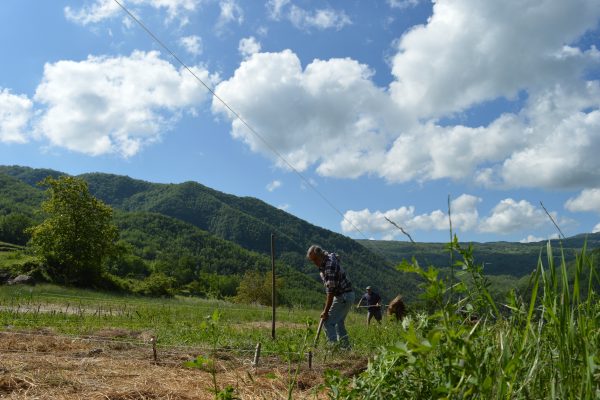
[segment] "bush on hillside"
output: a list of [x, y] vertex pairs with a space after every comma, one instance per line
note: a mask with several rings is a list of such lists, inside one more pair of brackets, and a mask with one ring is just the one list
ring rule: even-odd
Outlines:
[[[272, 305], [272, 273], [268, 272], [264, 274], [255, 270], [249, 270], [244, 275], [238, 287], [237, 294], [234, 301], [250, 304]], [[276, 304], [281, 304], [282, 297], [280, 293], [283, 286], [283, 278], [276, 278], [275, 286], [276, 290]]]
[[169, 277], [162, 273], [154, 273], [133, 287], [133, 293], [155, 297], [173, 297], [175, 293], [174, 287], [175, 281], [173, 278]]

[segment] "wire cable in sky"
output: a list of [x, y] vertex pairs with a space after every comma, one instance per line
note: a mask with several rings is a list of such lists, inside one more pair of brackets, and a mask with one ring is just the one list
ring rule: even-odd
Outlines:
[[176, 60], [198, 81], [210, 92], [212, 96], [225, 106], [234, 116], [274, 154], [299, 176], [301, 180], [305, 183], [316, 193], [349, 224], [366, 240], [369, 240], [353, 222], [348, 220], [342, 212], [305, 177], [289, 162], [261, 135], [246, 121], [220, 97], [199, 77], [167, 46], [148, 28], [144, 25], [142, 21], [136, 17], [118, 0], [113, 0], [116, 4], [146, 32], [157, 43], [171, 55]]

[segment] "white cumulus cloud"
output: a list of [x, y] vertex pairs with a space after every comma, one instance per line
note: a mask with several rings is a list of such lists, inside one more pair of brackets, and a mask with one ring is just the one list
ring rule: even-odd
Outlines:
[[85, 6], [80, 9], [74, 9], [68, 6], [64, 8], [65, 17], [70, 21], [84, 25], [97, 23], [103, 20], [111, 18], [117, 15], [121, 10], [118, 4], [112, 0], [96, 0], [93, 4]]
[[600, 160], [596, 155], [600, 150], [600, 83], [596, 81], [577, 87], [555, 86], [532, 97], [520, 118], [522, 137], [525, 144], [515, 149], [511, 155], [499, 166], [497, 174], [505, 185], [513, 187], [578, 188], [600, 185]]
[[397, 138], [386, 154], [386, 161], [381, 165], [380, 174], [390, 181], [426, 180], [443, 178], [466, 179], [472, 177], [479, 184], [489, 187], [514, 187], [575, 188], [600, 185], [600, 158], [593, 156], [600, 151], [600, 86], [597, 81], [568, 88], [558, 85], [530, 96], [521, 112], [503, 114], [487, 126], [473, 128], [459, 125], [451, 126], [441, 126], [431, 121], [407, 131]]
[[199, 36], [195, 35], [187, 36], [179, 38], [179, 45], [183, 48], [190, 54], [194, 56], [198, 56], [198, 55], [202, 54], [203, 48], [202, 44], [202, 40]]
[[[549, 223], [549, 219], [543, 210], [535, 207], [526, 200], [516, 201], [510, 198], [508, 198], [499, 202], [493, 209], [490, 216], [483, 219], [480, 224], [480, 229], [482, 232], [507, 234], [537, 228]], [[556, 220], [557, 216], [555, 212], [551, 212], [552, 217]]]
[[392, 72], [397, 79], [391, 86], [391, 95], [401, 107], [411, 109], [421, 117], [442, 115], [463, 110], [471, 105], [501, 97], [513, 98], [521, 90], [536, 90], [558, 82], [570, 82], [580, 79], [582, 72], [595, 61], [595, 49], [585, 52], [564, 45], [571, 43], [588, 30], [597, 26], [600, 9], [596, 0], [575, 0], [569, 3], [551, 0], [508, 0], [500, 2], [483, 2], [475, 0], [435, 1], [432, 14], [426, 25], [415, 26], [401, 37], [398, 43], [398, 52], [392, 61]]
[[[397, 125], [402, 125], [401, 116], [385, 92], [374, 85], [371, 79], [372, 72], [367, 66], [350, 59], [315, 60], [303, 69], [298, 57], [289, 50], [278, 53], [256, 53], [244, 61], [229, 80], [221, 82], [214, 91], [235, 110], [281, 155], [299, 171], [317, 162], [319, 171], [322, 175], [353, 177], [361, 175], [367, 170], [376, 170], [384, 154], [384, 149]], [[213, 100], [213, 112], [225, 114], [232, 120], [232, 135], [248, 144], [252, 150], [262, 152], [277, 161], [283, 167], [287, 167], [269, 148], [226, 109], [220, 102]]]
[[519, 242], [522, 243], [531, 243], [543, 241], [546, 239], [542, 237], [537, 237], [533, 235], [528, 235], [527, 237], [520, 240]]
[[[500, 201], [492, 210], [489, 216], [481, 218], [479, 214], [478, 206], [482, 199], [473, 195], [464, 194], [451, 201], [451, 216], [453, 230], [464, 232], [477, 232], [507, 234], [524, 231], [530, 231], [534, 229], [547, 226], [550, 222], [544, 211], [535, 207], [526, 200], [516, 201], [510, 198]], [[403, 206], [389, 211], [350, 210], [345, 213], [341, 225], [342, 231], [351, 234], [356, 234], [358, 230], [364, 234], [377, 234], [389, 239], [403, 235], [401, 231], [390, 223], [387, 218], [406, 230], [418, 242], [418, 231], [443, 231], [449, 229], [449, 220], [447, 210], [435, 210], [428, 213], [416, 214], [414, 206]], [[530, 235], [521, 242], [545, 240]], [[572, 221], [563, 218], [562, 223], [569, 225]], [[551, 212], [553, 218], [558, 221], [557, 212]], [[553, 235], [548, 238], [557, 237]]]
[[[449, 230], [449, 219], [446, 211], [436, 210], [429, 213], [415, 215], [415, 206], [403, 206], [399, 208], [385, 211], [371, 211], [367, 209], [346, 211], [341, 226], [343, 232], [356, 234], [358, 230], [364, 234], [380, 234], [387, 238], [391, 238], [403, 235], [401, 231], [390, 223], [388, 219], [404, 229], [416, 240], [414, 232], [418, 231]], [[482, 200], [478, 197], [466, 194], [462, 195], [451, 201], [451, 211], [453, 228], [462, 231], [468, 231], [477, 227], [478, 221], [477, 204]]]
[[27, 129], [29, 121], [32, 115], [33, 102], [26, 95], [16, 95], [11, 93], [10, 90], [0, 88], [0, 142], [4, 142], [25, 143], [28, 139]]
[[[207, 98], [207, 93], [185, 69], [177, 70], [169, 63], [161, 59], [158, 52], [144, 52], [136, 51], [127, 57], [102, 57], [90, 56], [84, 61], [70, 61], [66, 60], [45, 64], [43, 80], [37, 88], [34, 99], [46, 107], [40, 117], [36, 127], [37, 132], [49, 140], [50, 144], [91, 155], [115, 153], [128, 157], [137, 153], [144, 145], [158, 141], [184, 110], [191, 110]], [[206, 82], [212, 81], [208, 71], [192, 66], [194, 73]]]
[[597, 223], [599, 224], [595, 225], [593, 229], [592, 228], [592, 233], [596, 233], [600, 232], [600, 223]]
[[268, 12], [271, 19], [278, 20], [280, 19], [283, 12], [283, 10], [290, 2], [290, 0], [271, 0], [267, 1], [266, 6]]
[[[120, 16], [124, 16], [124, 12], [118, 4], [113, 0], [96, 0], [95, 2], [85, 5], [81, 8], [77, 9], [67, 6], [64, 10], [65, 17], [71, 21], [83, 25], [93, 24], [98, 23], [104, 20]], [[166, 9], [167, 13], [167, 20], [180, 19], [182, 24], [186, 24], [188, 20], [187, 14], [196, 10], [200, 0], [121, 0], [121, 4], [128, 8], [131, 6], [148, 6], [157, 9]], [[136, 11], [131, 9], [128, 11]]]
[[281, 187], [282, 183], [278, 180], [273, 180], [275, 181], [270, 182], [266, 187], [269, 192], [271, 192], [275, 190], [280, 187]]
[[266, 4], [267, 11], [269, 18], [278, 21], [285, 18], [291, 22], [296, 28], [304, 30], [316, 29], [321, 30], [331, 29], [340, 30], [347, 25], [353, 24], [351, 18], [342, 10], [335, 10], [331, 8], [325, 8], [313, 10], [307, 10], [296, 5], [292, 4], [290, 0], [269, 0]]
[[[381, 177], [391, 182], [422, 181], [446, 178], [471, 181], [487, 187], [533, 187], [563, 189], [599, 187], [600, 180], [600, 138], [600, 85], [598, 80], [586, 80], [586, 72], [600, 68], [600, 53], [595, 47], [579, 48], [574, 44], [581, 35], [596, 26], [600, 17], [600, 6], [596, 0], [577, 0], [572, 4], [550, 1], [530, 1], [482, 2], [473, 0], [435, 1], [432, 15], [425, 24], [413, 27], [398, 39], [397, 54], [390, 60], [394, 79], [388, 88], [375, 86], [370, 67], [350, 59], [314, 60], [303, 68], [297, 56], [289, 50], [278, 53], [255, 53], [242, 63], [231, 78], [219, 85], [219, 93], [280, 153], [300, 171], [313, 166], [320, 175], [351, 178], [367, 174]], [[513, 100], [518, 95], [523, 109], [500, 114], [485, 125], [440, 124], [440, 117], [453, 117], [473, 106], [504, 97]], [[244, 141], [255, 151], [271, 153], [233, 118], [232, 136]], [[267, 6], [274, 18], [288, 18], [295, 6], [286, 0], [271, 0]], [[300, 10], [296, 20], [315, 14]], [[216, 113], [227, 113], [222, 107], [212, 104]]]
[[242, 38], [239, 42], [238, 50], [242, 56], [247, 57], [253, 54], [260, 52], [261, 48], [261, 44], [257, 41], [255, 37], [252, 36], [247, 38]]
[[522, 239], [518, 242], [523, 243], [531, 243], [549, 240], [555, 239], [559, 239], [559, 233], [554, 233], [556, 234], [552, 234], [547, 237], [538, 237], [533, 235], [529, 235], [525, 238]]
[[565, 204], [565, 208], [571, 211], [575, 212], [579, 212], [592, 211], [600, 214], [600, 189], [598, 188], [584, 189], [578, 196], [574, 198], [570, 198]]
[[219, 3], [220, 10], [220, 14], [217, 23], [217, 29], [222, 30], [228, 23], [235, 22], [239, 25], [241, 25], [244, 19], [244, 14], [243, 10], [239, 4], [234, 0], [221, 0]]
[[388, 5], [392, 8], [404, 9], [407, 8], [414, 7], [419, 4], [420, 0], [387, 0]]
[[294, 26], [300, 29], [307, 29], [316, 28], [321, 30], [330, 29], [341, 30], [344, 26], [352, 24], [351, 20], [344, 11], [329, 9], [319, 9], [312, 12], [303, 9], [294, 5], [293, 5], [289, 12], [289, 18]]
[[472, 175], [479, 164], [486, 162], [500, 162], [511, 155], [517, 147], [525, 145], [519, 121], [514, 115], [503, 115], [487, 127], [473, 128], [459, 125], [443, 127], [431, 122], [413, 128], [398, 137], [391, 146], [379, 168], [380, 174], [390, 181], [395, 182], [402, 182], [415, 179], [424, 180], [447, 178], [464, 179]]

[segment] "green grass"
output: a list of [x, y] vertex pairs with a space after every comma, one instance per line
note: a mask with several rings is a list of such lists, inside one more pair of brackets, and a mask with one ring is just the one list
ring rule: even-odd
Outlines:
[[574, 262], [575, 272], [571, 281], [564, 257], [559, 257], [562, 261], [556, 265], [551, 246], [547, 246], [547, 260], [539, 259], [537, 269], [531, 277], [528, 293], [515, 294], [507, 305], [496, 304], [487, 290], [487, 283], [481, 274], [482, 268], [473, 262], [472, 249], [460, 249], [456, 240], [454, 245], [464, 258], [457, 265], [457, 270], [472, 277], [474, 285], [470, 287], [455, 287], [451, 293], [446, 281], [440, 280], [435, 269], [422, 270], [417, 264], [405, 266], [406, 270], [420, 275], [424, 281], [423, 289], [432, 311], [421, 324], [409, 323], [400, 340], [383, 348], [364, 374], [351, 381], [334, 372], [328, 375], [328, 385], [334, 399], [388, 399], [392, 398], [437, 399], [600, 399], [600, 305], [594, 287], [598, 280], [595, 261], [583, 249]]
[[6, 252], [11, 251], [22, 250], [23, 248], [23, 246], [21, 246], [14, 244], [4, 242], [0, 241], [0, 252]]
[[[171, 299], [157, 299], [105, 293], [89, 290], [66, 288], [48, 284], [33, 286], [0, 286], [0, 330], [30, 330], [49, 328], [58, 333], [73, 335], [93, 335], [100, 331], [110, 329], [123, 329], [131, 332], [157, 336], [159, 344], [165, 346], [212, 346], [213, 333], [205, 326], [215, 311], [219, 312], [218, 329], [218, 347], [245, 350], [254, 349], [257, 342], [261, 342], [265, 352], [284, 354], [291, 348], [299, 348], [307, 331], [314, 336], [320, 311], [288, 308], [277, 308], [276, 341], [271, 340], [271, 307], [238, 304], [217, 300], [178, 297]], [[356, 354], [370, 354], [382, 344], [391, 342], [399, 337], [400, 326], [392, 322], [366, 327], [364, 313], [351, 312], [346, 321]]]
[[[350, 380], [334, 370], [327, 373], [326, 386], [332, 399], [381, 399], [400, 398], [423, 399], [585, 399], [600, 398], [600, 301], [595, 289], [598, 284], [597, 263], [584, 247], [571, 267], [548, 245], [545, 259], [540, 258], [535, 272], [531, 275], [527, 292], [514, 292], [506, 302], [500, 304], [489, 292], [489, 283], [473, 259], [472, 248], [464, 249], [453, 243], [463, 260], [457, 262], [456, 271], [463, 276], [453, 282], [462, 282], [450, 288], [448, 277], [433, 268], [423, 269], [417, 264], [404, 264], [405, 271], [418, 274], [423, 284], [424, 303], [430, 313], [412, 313], [402, 324], [386, 321], [366, 327], [364, 314], [352, 311], [346, 320], [353, 347], [352, 354], [319, 352], [333, 362], [368, 357], [371, 361], [365, 372]], [[137, 334], [157, 335], [159, 346], [191, 346], [212, 351], [223, 349], [233, 352], [252, 352], [257, 342], [261, 342], [264, 354], [276, 354], [286, 361], [302, 357], [313, 338], [320, 310], [277, 308], [277, 340], [271, 340], [271, 308], [192, 298], [153, 299], [44, 285], [32, 287], [0, 287], [0, 330], [34, 330], [47, 327], [58, 333], [81, 336], [92, 335], [107, 329], [119, 329], [132, 333], [127, 340], [134, 340]]]
[[[12, 269], [14, 266], [18, 266], [28, 262], [37, 262], [38, 259], [34, 256], [25, 253], [14, 247], [10, 247], [2, 248], [3, 245], [0, 241], [0, 269]], [[6, 246], [12, 246], [11, 244]]]

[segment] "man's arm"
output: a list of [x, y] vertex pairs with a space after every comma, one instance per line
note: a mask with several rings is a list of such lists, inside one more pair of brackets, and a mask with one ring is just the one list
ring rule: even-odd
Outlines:
[[329, 315], [329, 311], [333, 302], [334, 299], [334, 295], [332, 291], [331, 293], [327, 293], [326, 302], [323, 312], [321, 314], [321, 319], [326, 320], [328, 319]]

